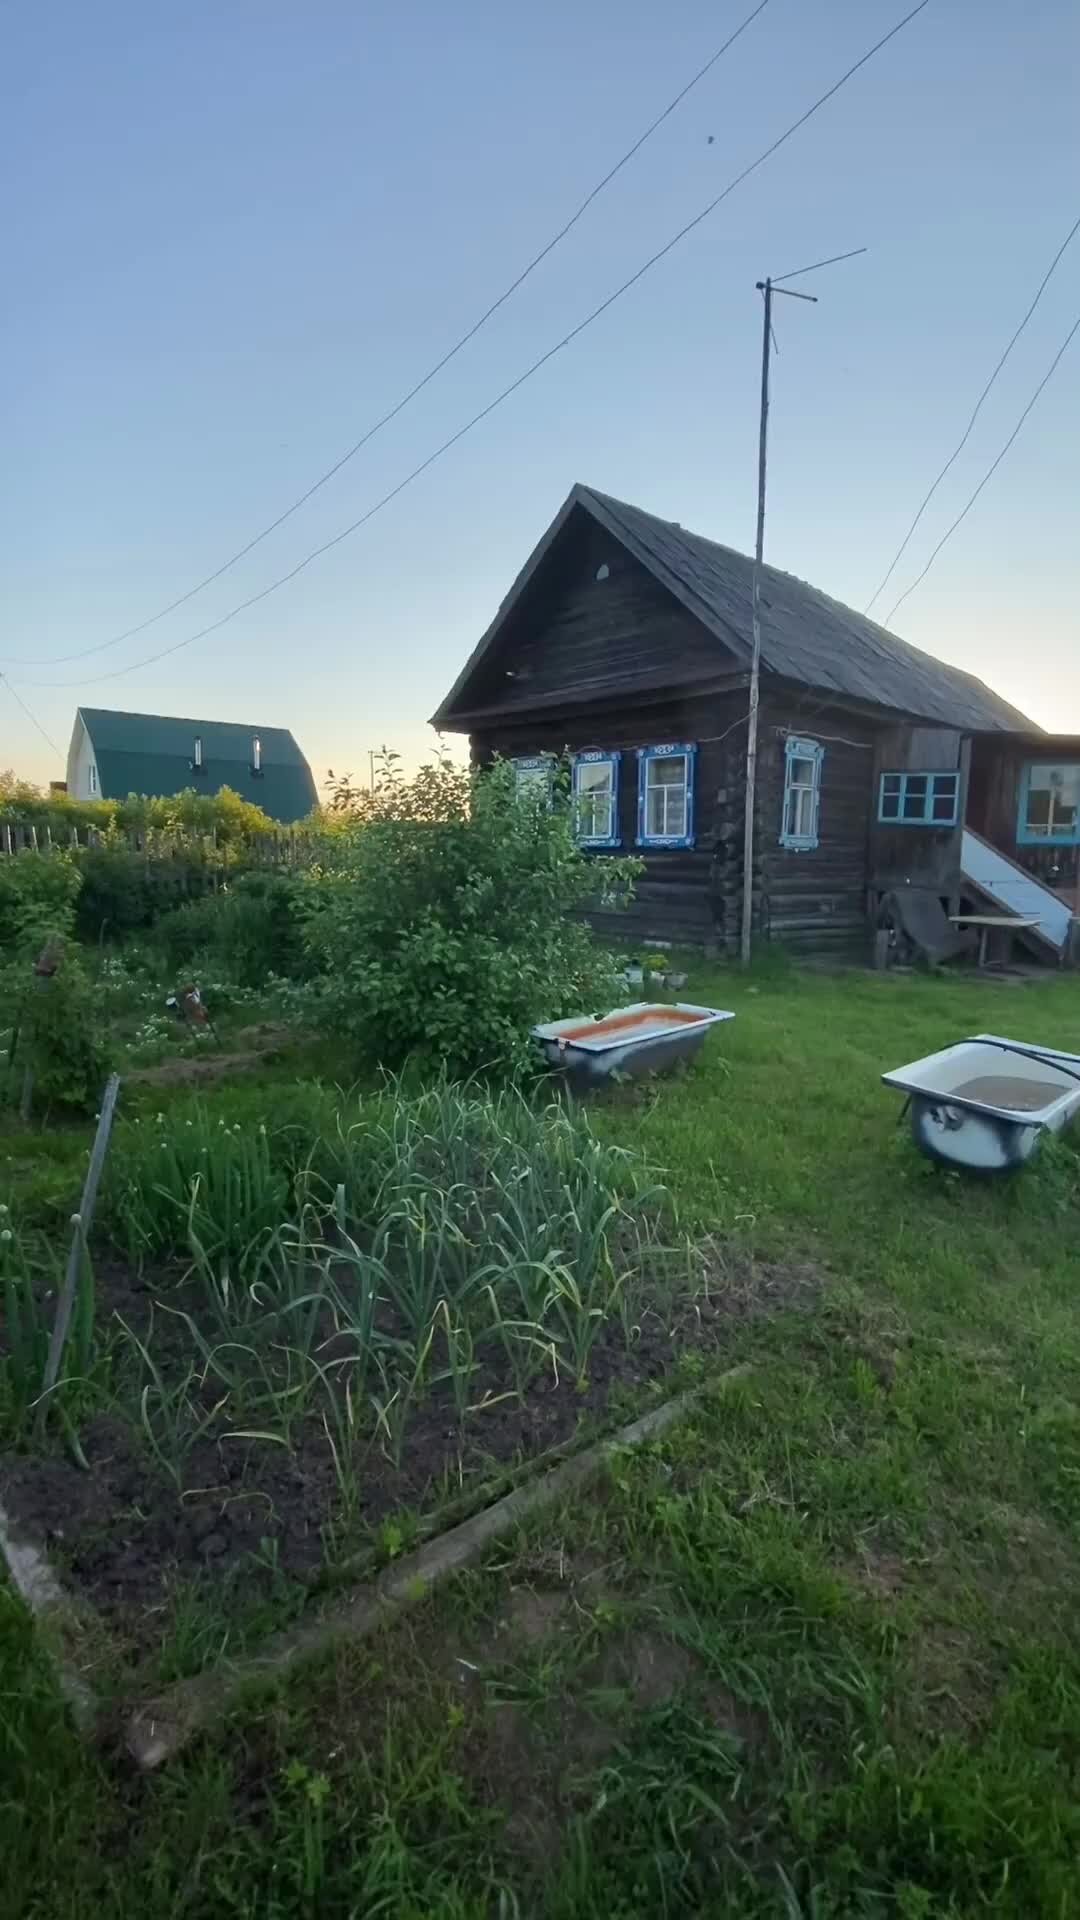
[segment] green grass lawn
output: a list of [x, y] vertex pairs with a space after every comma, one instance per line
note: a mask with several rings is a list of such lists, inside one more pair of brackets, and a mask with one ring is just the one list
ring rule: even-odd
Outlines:
[[19, 1609], [0, 1589], [0, 1911], [22, 1916], [339, 1916], [730, 1916], [1072, 1916], [1080, 1907], [1080, 1158], [1066, 1140], [1013, 1180], [981, 1183], [940, 1171], [916, 1155], [880, 1071], [982, 1029], [1080, 1050], [1080, 984], [1066, 979], [1013, 988], [971, 981], [763, 971], [751, 977], [697, 968], [685, 996], [736, 1009], [692, 1072], [596, 1105], [596, 1127], [664, 1168], [688, 1224], [713, 1238], [717, 1289], [790, 1264], [818, 1274], [817, 1294], [763, 1318], [733, 1318], [724, 1364], [747, 1363], [738, 1382], [704, 1396], [699, 1410], [659, 1446], [622, 1460], [593, 1497], [552, 1516], [378, 1640], [348, 1649], [245, 1708], [156, 1779], [138, 1781], [121, 1760], [75, 1747]]

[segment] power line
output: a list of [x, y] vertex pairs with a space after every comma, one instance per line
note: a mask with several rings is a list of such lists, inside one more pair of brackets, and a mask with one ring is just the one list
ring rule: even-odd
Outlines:
[[198, 631], [144, 659], [102, 675], [62, 682], [28, 682], [23, 684], [62, 687], [98, 683], [153, 664], [211, 634], [295, 578], [300, 572], [360, 529], [600, 317], [653, 268], [818, 112], [849, 80], [930, 4], [930, 0], [920, 0], [913, 7], [703, 208], [570, 331], [544, 353], [368, 509], [364, 514], [312, 551], [274, 581]]
[[981, 408], [1011, 352], [1032, 317], [1059, 262], [1080, 227], [1080, 217], [1078, 217], [1054, 257], [1032, 301], [980, 394], [963, 435], [922, 501], [889, 567], [863, 611], [869, 613], [895, 569], [933, 496], [966, 444]]
[[1033, 407], [1052, 376], [1073, 338], [1080, 329], [1079, 315], [1069, 332], [1031, 398], [1027, 404], [1008, 439], [959, 514], [935, 547], [922, 571], [895, 603], [887, 618], [886, 625], [891, 621], [898, 608], [926, 576], [939, 553], [964, 519], [1013, 444]]
[[[202, 580], [142, 621], [110, 639], [43, 664], [63, 664], [116, 646], [147, 629], [186, 603], [226, 573], [281, 526], [332, 479], [452, 361], [567, 236], [598, 197], [769, 4], [769, 0], [761, 0], [673, 98], [630, 147], [588, 193], [572, 215], [470, 327], [394, 405], [374, 423], [286, 509]], [[11, 661], [12, 665], [40, 665], [40, 661]]]
[[63, 758], [61, 750], [51, 738], [3, 672], [0, 672], [0, 681], [4, 686], [45, 741], [58, 758]]

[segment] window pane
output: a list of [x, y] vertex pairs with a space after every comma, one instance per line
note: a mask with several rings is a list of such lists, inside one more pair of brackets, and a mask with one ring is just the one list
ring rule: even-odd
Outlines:
[[887, 773], [882, 776], [882, 791], [884, 796], [899, 796], [902, 784], [902, 776], [897, 773]]
[[1033, 765], [1028, 768], [1028, 788], [1024, 818], [1024, 829], [1033, 836], [1069, 840], [1077, 839], [1080, 814], [1080, 763], [1065, 763], [1054, 765]]
[[926, 794], [927, 786], [926, 776], [909, 778], [903, 795], [902, 812], [904, 820], [921, 820], [925, 818], [927, 806]]
[[538, 767], [530, 767], [520, 764], [515, 764], [515, 782], [518, 793], [549, 788], [550, 783], [550, 768], [546, 765]]
[[900, 807], [900, 799], [899, 786], [893, 791], [883, 791], [881, 798], [880, 812], [882, 819], [899, 819]]
[[647, 765], [647, 774], [648, 784], [653, 787], [668, 786], [681, 787], [685, 782], [685, 756], [678, 755], [650, 760]]
[[1078, 809], [1080, 805], [1080, 766], [1067, 765], [1051, 770], [1056, 779], [1052, 779], [1052, 810], [1051, 815], [1052, 831], [1056, 834], [1075, 834]]
[[687, 798], [686, 779], [687, 767], [686, 756], [680, 755], [646, 762], [646, 836], [669, 838], [686, 836]]
[[793, 758], [788, 761], [788, 771], [787, 778], [789, 786], [807, 786], [812, 787], [814, 782], [814, 762], [806, 759]]
[[578, 763], [576, 770], [577, 786], [580, 794], [588, 791], [609, 790], [612, 782], [613, 767], [610, 761]]
[[944, 774], [934, 776], [931, 783], [932, 789], [932, 818], [939, 822], [950, 823], [954, 820], [957, 804], [958, 776], [954, 774]]
[[610, 839], [614, 833], [614, 788], [615, 768], [611, 761], [578, 762], [575, 768], [576, 819], [578, 836], [583, 839]]
[[1027, 798], [1026, 823], [1027, 830], [1033, 833], [1046, 834], [1049, 829], [1050, 807], [1050, 794], [1048, 789], [1038, 789], [1033, 785], [1029, 790]]
[[578, 807], [578, 834], [583, 839], [611, 838], [612, 833], [612, 806], [610, 793], [594, 792], [581, 797]]

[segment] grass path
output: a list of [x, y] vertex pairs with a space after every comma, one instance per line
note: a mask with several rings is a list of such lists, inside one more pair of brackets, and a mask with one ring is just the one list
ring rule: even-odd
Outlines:
[[687, 1215], [750, 1257], [818, 1261], [825, 1281], [815, 1310], [734, 1326], [725, 1365], [744, 1358], [751, 1371], [655, 1448], [619, 1463], [596, 1498], [554, 1517], [377, 1643], [343, 1652], [287, 1690], [249, 1705], [221, 1734], [148, 1783], [74, 1748], [20, 1612], [0, 1590], [0, 1837], [5, 1913], [63, 1920], [152, 1913], [290, 1920], [304, 1916], [720, 1916], [1048, 1916], [1080, 1915], [1080, 1159], [1064, 1142], [1013, 1182], [977, 1184], [933, 1169], [913, 1151], [879, 1071], [971, 1031], [1000, 1031], [1080, 1049], [1080, 988], [1071, 980], [1018, 989], [931, 980], [760, 974], [750, 983], [701, 969], [688, 993], [738, 1011], [691, 1076], [597, 1109], [597, 1126], [666, 1167]]

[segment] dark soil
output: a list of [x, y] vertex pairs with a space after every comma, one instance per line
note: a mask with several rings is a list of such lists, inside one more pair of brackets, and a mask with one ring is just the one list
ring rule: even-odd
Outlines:
[[[762, 1266], [723, 1275], [708, 1293], [673, 1314], [646, 1313], [630, 1347], [614, 1326], [594, 1346], [584, 1389], [566, 1374], [537, 1378], [525, 1407], [509, 1397], [472, 1416], [462, 1438], [448, 1393], [437, 1390], [416, 1408], [407, 1428], [400, 1466], [371, 1443], [351, 1463], [359, 1485], [360, 1529], [346, 1540], [335, 1527], [341, 1504], [335, 1465], [321, 1418], [297, 1423], [291, 1446], [217, 1432], [195, 1441], [183, 1460], [181, 1487], [158, 1464], [139, 1421], [136, 1392], [119, 1396], [130, 1410], [98, 1414], [79, 1426], [88, 1471], [77, 1466], [56, 1440], [46, 1453], [0, 1457], [0, 1494], [14, 1530], [41, 1543], [70, 1591], [98, 1608], [126, 1658], [141, 1664], [168, 1642], [181, 1586], [217, 1628], [179, 1664], [191, 1668], [221, 1655], [224, 1635], [231, 1653], [302, 1607], [306, 1594], [375, 1540], [380, 1521], [402, 1514], [403, 1546], [418, 1513], [482, 1504], [508, 1472], [618, 1417], [690, 1347], [714, 1356], [730, 1345], [735, 1323], [783, 1305], [809, 1305], [821, 1282], [813, 1267]], [[181, 1315], [161, 1313], [157, 1299], [183, 1309], [187, 1288], [174, 1272], [135, 1277], [125, 1266], [101, 1264], [96, 1273], [99, 1327], [117, 1314], [142, 1338], [153, 1316], [155, 1361], [165, 1378], [180, 1377], [197, 1358]], [[474, 1399], [506, 1390], [507, 1381], [480, 1373]]]
[[212, 1043], [208, 1043], [206, 1053], [200, 1057], [176, 1056], [152, 1067], [132, 1069], [124, 1073], [125, 1084], [152, 1087], [180, 1086], [212, 1083], [220, 1079], [258, 1070], [277, 1059], [286, 1048], [297, 1044], [299, 1037], [295, 1029], [266, 1023], [244, 1029], [235, 1036], [243, 1048], [231, 1050], [211, 1049]]

